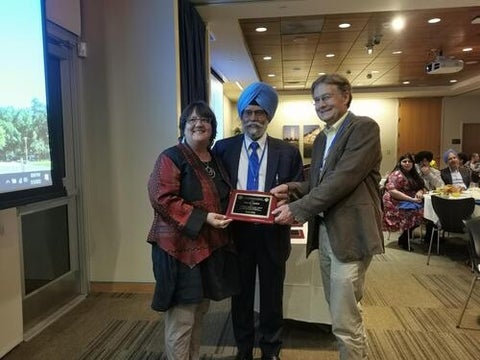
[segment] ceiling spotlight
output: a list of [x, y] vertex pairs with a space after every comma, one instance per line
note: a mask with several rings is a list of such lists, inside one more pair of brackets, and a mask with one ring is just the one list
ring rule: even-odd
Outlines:
[[257, 32], [266, 32], [267, 30], [267, 28], [265, 27], [258, 27], [254, 30]]
[[370, 55], [373, 53], [374, 48], [373, 44], [367, 44], [366, 46], [367, 54]]

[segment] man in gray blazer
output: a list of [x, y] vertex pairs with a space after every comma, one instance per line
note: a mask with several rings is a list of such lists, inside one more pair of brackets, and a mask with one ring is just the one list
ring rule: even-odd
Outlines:
[[307, 255], [313, 250], [318, 248], [323, 285], [332, 320], [332, 331], [339, 343], [340, 359], [345, 360], [367, 359], [366, 337], [360, 309], [358, 305], [364, 294], [365, 275], [373, 255], [384, 252], [382, 225], [381, 199], [379, 189], [380, 174], [379, 170], [382, 159], [378, 124], [372, 118], [356, 116], [348, 110], [352, 99], [351, 86], [347, 79], [338, 74], [328, 74], [320, 76], [312, 85], [311, 91], [318, 117], [326, 123], [326, 127], [314, 140], [310, 178], [303, 182], [292, 182], [280, 185], [271, 190], [279, 199], [290, 200], [289, 204], [283, 204], [273, 211], [276, 223], [287, 224], [308, 222]]

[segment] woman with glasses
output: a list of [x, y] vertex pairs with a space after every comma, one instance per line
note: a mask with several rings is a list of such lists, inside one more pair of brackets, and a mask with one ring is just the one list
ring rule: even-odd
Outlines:
[[408, 153], [401, 156], [397, 164], [388, 177], [385, 186], [385, 191], [383, 195], [384, 215], [383, 220], [384, 230], [392, 232], [403, 231], [398, 240], [398, 245], [404, 249], [408, 250], [408, 235], [412, 233], [413, 229], [420, 225], [423, 220], [423, 195], [425, 191], [424, 182], [416, 170], [413, 154]]
[[154, 219], [148, 237], [148, 242], [152, 244], [152, 261], [156, 285], [151, 306], [154, 310], [165, 312], [165, 352], [168, 359], [185, 360], [199, 359], [200, 336], [203, 316], [207, 312], [210, 300], [221, 300], [237, 293], [239, 289], [238, 268], [233, 244], [226, 230], [231, 221], [224, 216], [231, 187], [228, 177], [220, 163], [212, 154], [210, 150], [216, 135], [217, 124], [215, 115], [204, 101], [189, 104], [182, 113], [180, 119], [180, 143], [165, 150], [159, 155], [148, 183], [148, 193], [154, 212]]

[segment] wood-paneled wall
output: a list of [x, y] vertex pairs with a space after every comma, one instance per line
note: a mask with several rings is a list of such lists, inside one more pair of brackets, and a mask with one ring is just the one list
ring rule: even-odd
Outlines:
[[399, 100], [398, 138], [397, 145], [397, 160], [400, 155], [408, 152], [415, 153], [424, 150], [429, 150], [433, 152], [435, 161], [439, 164], [441, 140], [441, 126], [442, 98], [438, 97], [432, 98], [407, 98]]

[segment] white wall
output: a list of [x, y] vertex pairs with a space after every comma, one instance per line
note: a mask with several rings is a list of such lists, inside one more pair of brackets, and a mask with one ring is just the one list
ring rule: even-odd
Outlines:
[[17, 213], [16, 209], [0, 210], [0, 317], [0, 354], [0, 358], [2, 357], [14, 347], [23, 340], [22, 303], [22, 283], [20, 259], [20, 239], [18, 226]]
[[146, 237], [153, 218], [153, 213], [147, 195], [147, 182], [157, 156], [161, 151], [177, 142], [179, 109], [179, 77], [177, 25], [177, 0], [166, 1], [148, 0], [137, 1], [123, 0], [83, 0], [84, 38], [89, 47], [89, 55], [84, 64], [84, 82], [86, 143], [85, 147], [88, 181], [85, 185], [87, 242], [89, 246], [90, 281], [153, 281], [149, 246], [146, 242]]
[[[451, 139], [462, 139], [462, 127], [464, 123], [480, 123], [479, 110], [480, 96], [462, 96], [460, 97], [444, 98], [443, 103], [442, 122], [441, 137], [442, 135], [440, 157], [442, 158], [443, 152], [451, 148], [458, 152], [462, 151], [462, 144], [452, 144]], [[480, 138], [478, 144], [478, 150], [480, 153]], [[446, 164], [441, 160], [442, 167]]]

